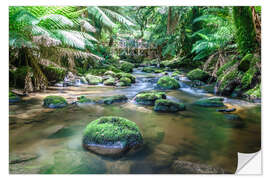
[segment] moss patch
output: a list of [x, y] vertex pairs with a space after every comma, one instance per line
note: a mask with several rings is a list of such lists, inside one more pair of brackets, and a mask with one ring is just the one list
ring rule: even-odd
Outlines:
[[209, 79], [210, 75], [209, 77], [209, 74], [198, 68], [196, 69], [195, 69], [191, 71], [187, 74], [187, 77], [191, 80], [199, 80], [205, 82]]
[[112, 86], [116, 84], [116, 82], [115, 78], [111, 77], [109, 78], [103, 82], [104, 84], [105, 85]]
[[78, 99], [77, 103], [85, 104], [86, 103], [94, 103], [94, 101], [84, 96], [79, 96], [78, 98], [77, 96], [77, 101]]
[[67, 106], [68, 103], [66, 102], [68, 101], [64, 100], [66, 99], [60, 96], [48, 96], [43, 100], [43, 104], [45, 107], [52, 108], [61, 108]]
[[120, 79], [123, 77], [126, 77], [130, 79], [131, 81], [131, 83], [135, 83], [136, 79], [136, 77], [129, 73], [124, 73], [120, 72], [122, 73], [117, 73], [116, 76], [119, 80]]
[[121, 78], [120, 78], [119, 82], [121, 82], [120, 86], [130, 86], [131, 84], [131, 80], [127, 77], [123, 77]]
[[134, 65], [131, 63], [127, 62], [123, 62], [122, 64], [121, 62], [120, 69], [124, 72], [129, 73], [133, 72]]
[[114, 95], [116, 96], [112, 96], [108, 97], [103, 100], [104, 104], [110, 104], [120, 102], [125, 102], [129, 99], [124, 95]]
[[155, 111], [168, 112], [175, 112], [185, 110], [185, 107], [183, 103], [179, 103], [172, 101], [164, 99], [159, 99], [155, 101], [154, 111], [155, 109]]
[[88, 84], [92, 85], [96, 85], [102, 82], [102, 78], [98, 76], [94, 76], [90, 74], [87, 74], [86, 77], [87, 82], [88, 80]]
[[175, 80], [175, 79], [168, 76], [164, 76], [160, 78], [157, 83], [158, 87], [162, 88], [163, 89], [176, 89], [180, 88], [180, 86], [177, 80]]
[[143, 142], [142, 136], [138, 127], [135, 123], [122, 117], [106, 116], [93, 121], [87, 125], [86, 129], [84, 130], [83, 139], [83, 143], [85, 144], [89, 144], [93, 143], [97, 144], [108, 145], [113, 144], [119, 141], [125, 146], [130, 148], [136, 145], [144, 143]]
[[145, 105], [154, 105], [156, 100], [159, 99], [166, 99], [166, 93], [164, 92], [157, 92], [151, 91], [153, 92], [149, 91], [151, 92], [143, 92], [136, 95], [135, 100], [137, 103]]

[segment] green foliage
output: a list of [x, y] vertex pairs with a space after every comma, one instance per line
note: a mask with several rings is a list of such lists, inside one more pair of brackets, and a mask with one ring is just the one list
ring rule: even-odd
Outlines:
[[258, 84], [252, 89], [248, 90], [245, 94], [251, 97], [252, 98], [261, 98], [261, 86], [262, 85]]
[[160, 78], [157, 83], [158, 86], [163, 89], [176, 89], [180, 88], [180, 86], [178, 82], [178, 81], [173, 78], [172, 78], [169, 76], [164, 76]]
[[253, 58], [253, 54], [252, 54], [249, 53], [245, 55], [242, 59], [239, 64], [238, 69], [244, 72], [245, 72], [249, 69], [251, 62]]
[[257, 71], [258, 71], [256, 67], [251, 67], [250, 69], [243, 74], [241, 81], [241, 86], [242, 84], [241, 88], [244, 89], [248, 88], [251, 84], [253, 79], [254, 79], [255, 76], [254, 76]]
[[252, 14], [251, 10], [249, 6], [237, 6], [233, 7], [233, 17], [236, 30], [236, 38], [239, 52], [242, 54], [245, 54], [254, 52], [256, 49], [256, 36], [253, 22], [252, 18]]
[[119, 141], [125, 145], [125, 147], [131, 147], [137, 144], [142, 144], [143, 142], [142, 136], [138, 127], [135, 123], [126, 119], [121, 117], [105, 116], [93, 121], [87, 125], [87, 126], [84, 131], [83, 136], [83, 141], [85, 144], [89, 144], [93, 143], [97, 144], [108, 145], [115, 143]]
[[223, 73], [231, 67], [238, 62], [237, 60], [233, 59], [227, 62], [227, 63], [222, 66], [221, 66], [217, 72], [217, 76], [219, 76], [223, 74]]
[[131, 63], [127, 62], [123, 62], [122, 64], [121, 62], [120, 69], [121, 70], [124, 72], [129, 73], [133, 72], [134, 65]]

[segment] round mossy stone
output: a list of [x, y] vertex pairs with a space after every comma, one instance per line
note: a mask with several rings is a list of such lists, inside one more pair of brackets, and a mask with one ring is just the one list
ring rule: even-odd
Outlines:
[[130, 86], [131, 84], [131, 80], [127, 77], [124, 77], [120, 78], [119, 82], [122, 82], [122, 85], [120, 86]]
[[155, 111], [166, 112], [175, 112], [185, 110], [185, 108], [184, 104], [175, 102], [170, 100], [163, 99], [159, 99], [155, 101], [154, 111], [155, 109]]
[[103, 85], [112, 86], [116, 84], [116, 80], [113, 78], [111, 77], [109, 78], [103, 82], [105, 84]]
[[191, 71], [187, 74], [187, 77], [191, 80], [199, 80], [205, 82], [209, 79], [210, 75], [209, 77], [209, 74], [202, 70], [198, 68], [196, 69], [195, 69]]
[[113, 96], [107, 97], [103, 100], [104, 104], [108, 104], [107, 105], [115, 103], [125, 102], [129, 99], [124, 95], [117, 95]]
[[143, 144], [143, 139], [137, 124], [127, 119], [120, 117], [108, 116], [104, 116], [89, 123], [84, 131], [83, 138], [83, 146], [87, 149], [101, 155], [120, 155], [132, 149], [136, 149]]
[[92, 74], [87, 74], [86, 77], [87, 82], [88, 80], [88, 84], [92, 85], [96, 85], [102, 82], [102, 77], [96, 76], [90, 75]]
[[126, 77], [130, 79], [131, 81], [131, 83], [135, 83], [136, 79], [137, 78], [133, 75], [129, 73], [125, 73], [122, 72], [118, 73], [117, 72], [116, 76], [119, 80], [120, 79], [123, 77]]
[[43, 105], [44, 107], [53, 108], [62, 108], [66, 106], [67, 106], [68, 103], [66, 102], [68, 101], [64, 100], [66, 99], [60, 96], [47, 96], [43, 101]]
[[180, 88], [180, 86], [178, 82], [178, 81], [173, 78], [172, 78], [169, 76], [164, 76], [160, 78], [157, 83], [158, 87], [160, 87], [162, 89], [176, 89]]
[[149, 105], [153, 106], [154, 105], [156, 100], [159, 99], [166, 99], [166, 93], [164, 92], [159, 92], [152, 91], [148, 92], [142, 92], [136, 95], [135, 100], [138, 104]]

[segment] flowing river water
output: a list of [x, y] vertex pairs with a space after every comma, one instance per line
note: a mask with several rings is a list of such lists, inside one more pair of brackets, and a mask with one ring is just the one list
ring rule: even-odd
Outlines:
[[[201, 89], [191, 88], [188, 84], [188, 79], [183, 76], [179, 80], [181, 89], [167, 91], [168, 98], [186, 104], [186, 110], [175, 113], [163, 113], [152, 111], [153, 107], [139, 105], [134, 102], [133, 97], [140, 91], [155, 89], [157, 80], [162, 75], [141, 72], [140, 69], [134, 69], [133, 73], [136, 77], [136, 83], [129, 87], [122, 88], [118, 87], [82, 85], [77, 87], [51, 87], [44, 92], [34, 93], [15, 104], [9, 104], [9, 154], [31, 153], [38, 154], [38, 158], [10, 166], [10, 173], [81, 173], [86, 174], [109, 173], [173, 173], [171, 166], [174, 160], [184, 160], [223, 168], [228, 173], [234, 173], [237, 167], [237, 152], [248, 153], [257, 152], [261, 147], [261, 104], [256, 104], [237, 99], [225, 98], [225, 104], [230, 107], [238, 109], [231, 113], [239, 116], [245, 124], [244, 128], [233, 128], [224, 123], [226, 114], [216, 111], [217, 108], [206, 108], [193, 105], [194, 101], [207, 96], [214, 96], [214, 94], [208, 93]], [[82, 146], [82, 135], [85, 125], [102, 116], [120, 116], [135, 122], [139, 127], [144, 138], [144, 148], [137, 153], [117, 158], [103, 157], [84, 150]], [[51, 95], [59, 95], [65, 97], [70, 103], [75, 100], [77, 96], [84, 95], [90, 97], [99, 97], [124, 94], [129, 98], [129, 102], [109, 105], [87, 105], [79, 106], [73, 105], [60, 109], [49, 109], [42, 107], [44, 97]]]

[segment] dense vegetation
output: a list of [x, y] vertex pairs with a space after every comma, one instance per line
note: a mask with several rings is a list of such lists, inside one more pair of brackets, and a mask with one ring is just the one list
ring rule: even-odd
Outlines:
[[[42, 90], [64, 79], [69, 72], [82, 77], [81, 81], [96, 84], [103, 81], [97, 77], [111, 71], [111, 77], [107, 79], [105, 85], [115, 85], [118, 81], [120, 86], [128, 86], [136, 81], [130, 74], [135, 66], [146, 65], [153, 65], [161, 68], [153, 69], [145, 67], [144, 71], [160, 73], [164, 68], [174, 70], [176, 75], [178, 69], [193, 70], [189, 73], [190, 79], [211, 83], [215, 82], [218, 92], [222, 95], [231, 95], [252, 98], [260, 98], [261, 81], [260, 24], [260, 7], [147, 7], [143, 6], [133, 7], [75, 7], [71, 6], [59, 7], [43, 7], [39, 6], [29, 7], [9, 7], [9, 76], [10, 88], [23, 89], [24, 93]], [[153, 56], [143, 54], [135, 55], [116, 50], [123, 39], [127, 42], [131, 42], [125, 46], [136, 47], [132, 42], [138, 40], [147, 43], [150, 49], [153, 45], [157, 55]], [[173, 85], [172, 88], [180, 88]]]

